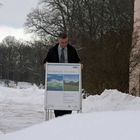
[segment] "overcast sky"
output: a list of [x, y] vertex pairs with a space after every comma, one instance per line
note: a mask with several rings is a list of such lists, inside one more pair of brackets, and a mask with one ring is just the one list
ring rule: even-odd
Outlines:
[[[23, 25], [25, 23], [27, 14], [30, 13], [33, 8], [36, 8], [37, 4], [40, 0], [0, 0], [0, 3], [4, 4], [1, 6], [0, 4], [0, 41], [5, 37], [9, 35], [13, 35], [14, 36], [18, 39], [21, 38], [28, 39], [29, 37], [29, 35], [26, 35], [24, 34]], [[140, 0], [136, 0], [135, 7], [135, 19], [138, 18], [139, 18], [140, 12]]]
[[2, 3], [2, 6], [0, 6], [0, 42], [4, 36], [11, 35], [19, 36], [21, 34], [22, 38], [23, 36], [23, 24], [25, 23], [26, 19], [26, 15], [31, 12], [32, 9], [35, 8], [36, 8], [37, 4], [39, 1], [40, 0], [0, 0], [0, 3]]

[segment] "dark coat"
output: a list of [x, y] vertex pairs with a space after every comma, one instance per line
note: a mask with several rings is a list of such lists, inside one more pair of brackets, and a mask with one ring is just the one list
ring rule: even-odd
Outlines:
[[[58, 45], [60, 44], [56, 44], [54, 47], [50, 48], [46, 57], [43, 62], [44, 63], [48, 62], [53, 63], [59, 63], [58, 47]], [[67, 47], [68, 62], [69, 63], [80, 63], [80, 59], [75, 48], [72, 46], [68, 44]]]
[[[46, 62], [55, 63], [59, 63], [59, 59], [58, 48], [59, 43], [58, 45], [57, 43], [54, 47], [50, 48], [46, 57], [43, 62], [45, 64]], [[80, 63], [80, 59], [75, 48], [72, 46], [68, 44], [67, 47], [67, 53], [68, 59], [68, 63]], [[55, 117], [61, 116], [66, 114], [70, 114], [73, 112], [70, 110], [54, 110]]]

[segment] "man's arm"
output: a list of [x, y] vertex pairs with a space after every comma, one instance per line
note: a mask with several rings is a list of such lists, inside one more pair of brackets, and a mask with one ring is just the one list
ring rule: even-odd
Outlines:
[[46, 69], [46, 63], [49, 62], [50, 58], [50, 54], [51, 56], [50, 51], [51, 50], [49, 50], [46, 57], [43, 62], [45, 71]]

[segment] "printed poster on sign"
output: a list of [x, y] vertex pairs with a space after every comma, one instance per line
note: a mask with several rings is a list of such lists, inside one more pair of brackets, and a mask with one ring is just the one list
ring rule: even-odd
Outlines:
[[46, 91], [45, 95], [45, 107], [46, 109], [63, 110], [80, 110], [81, 106], [81, 65], [79, 64], [60, 63], [59, 63], [47, 63], [46, 66], [45, 86]]

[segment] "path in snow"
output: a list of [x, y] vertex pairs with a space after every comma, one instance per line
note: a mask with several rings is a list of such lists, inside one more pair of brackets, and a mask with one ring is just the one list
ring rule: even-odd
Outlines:
[[25, 104], [17, 104], [11, 103], [13, 104], [7, 103], [0, 103], [0, 131], [4, 133], [7, 133], [22, 129], [26, 127], [31, 126], [34, 124], [36, 124], [44, 121], [44, 111], [42, 107], [42, 106], [37, 105]]

